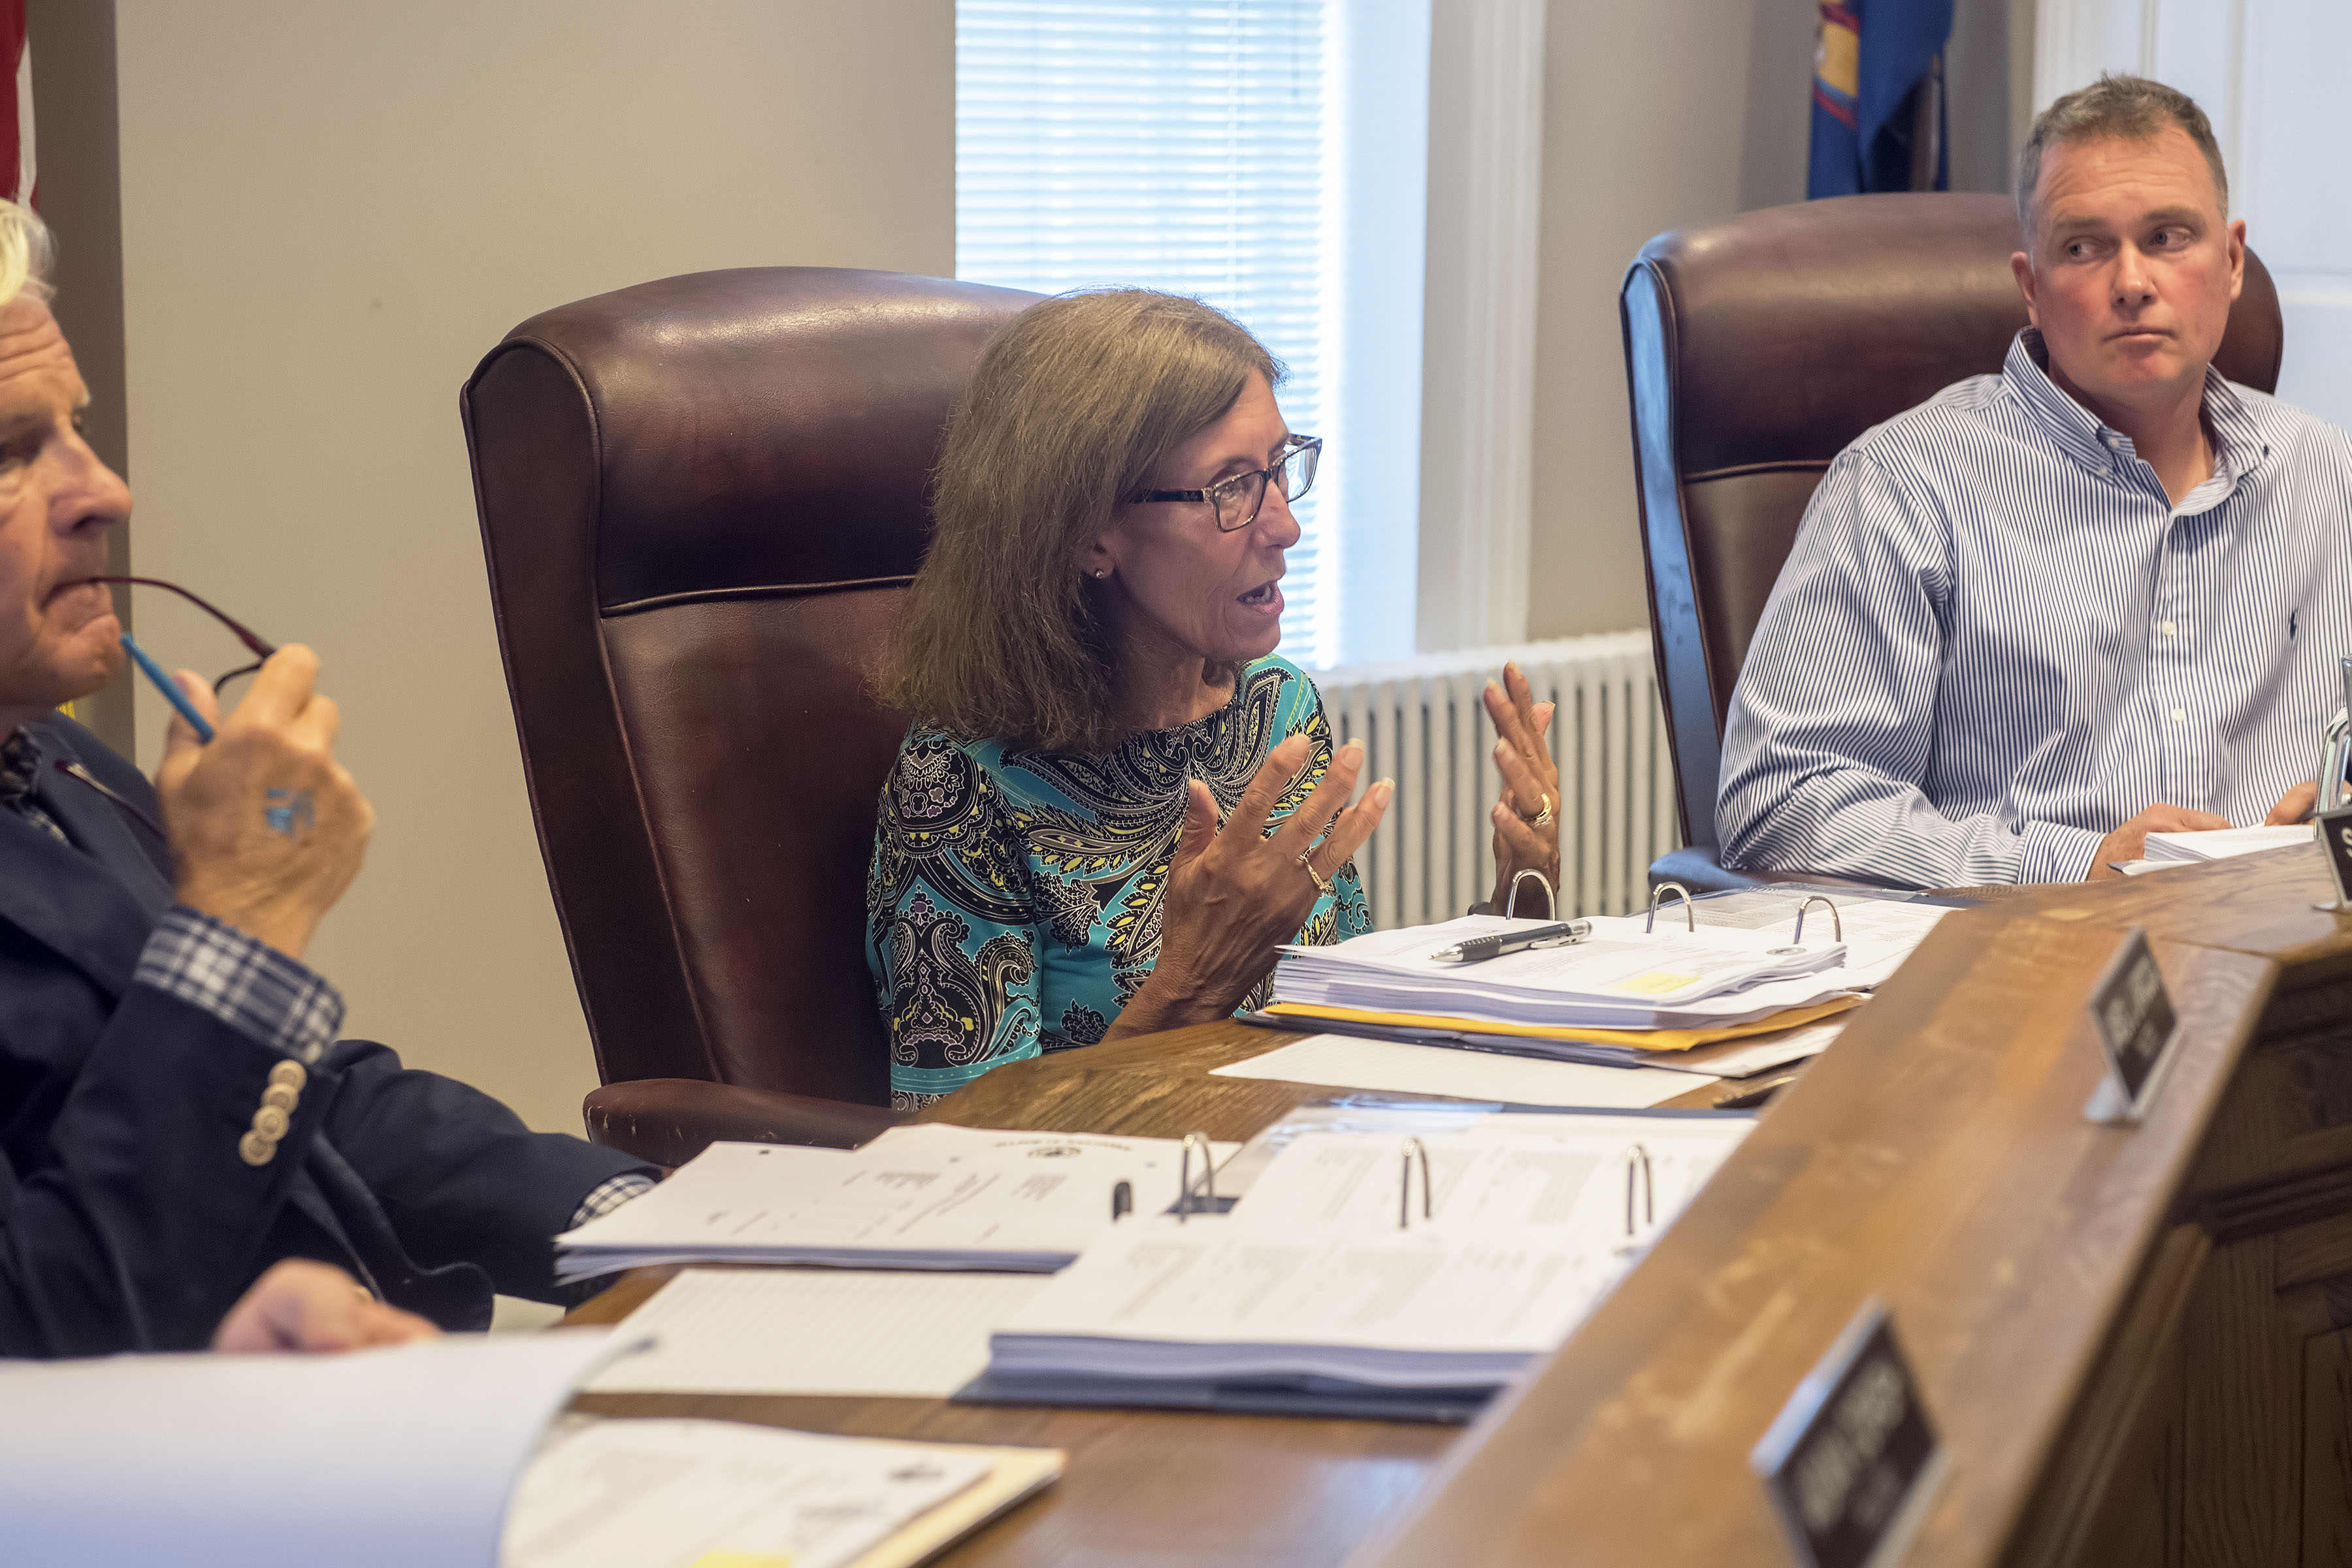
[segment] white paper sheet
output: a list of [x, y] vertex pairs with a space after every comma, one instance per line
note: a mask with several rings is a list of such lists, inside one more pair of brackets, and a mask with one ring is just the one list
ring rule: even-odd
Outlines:
[[628, 1318], [625, 1331], [655, 1336], [655, 1347], [610, 1366], [588, 1385], [597, 1393], [651, 1392], [920, 1397], [945, 1398], [986, 1367], [989, 1334], [1034, 1298], [1045, 1280], [1034, 1275], [746, 1268], [685, 1270]]
[[[576, 1279], [628, 1266], [669, 1261], [801, 1261], [859, 1268], [1054, 1269], [1065, 1263], [1110, 1221], [1113, 1188], [1128, 1182], [1136, 1213], [1154, 1213], [1174, 1204], [1181, 1163], [1179, 1141], [1053, 1132], [1005, 1131], [927, 1123], [896, 1128], [855, 1152], [816, 1151], [761, 1144], [715, 1144], [653, 1192], [558, 1239], [560, 1277]], [[1216, 1145], [1221, 1160], [1238, 1147]]]
[[635, 1419], [579, 1423], [551, 1437], [517, 1489], [503, 1568], [691, 1568], [699, 1563], [723, 1563], [730, 1568], [835, 1568], [856, 1559], [904, 1524], [976, 1484], [995, 1468], [993, 1452], [814, 1435], [722, 1421]]
[[2146, 858], [2158, 866], [2221, 859], [2317, 842], [2313, 826], [2307, 824], [2284, 826], [2261, 826], [2198, 832], [2150, 833], [2146, 839]]
[[1213, 1076], [1283, 1080], [1351, 1089], [1528, 1104], [1624, 1109], [1652, 1107], [1715, 1080], [1711, 1075], [1643, 1068], [1619, 1068], [1546, 1061], [1446, 1047], [1371, 1040], [1328, 1034], [1312, 1036], [1255, 1058], [1213, 1070]]
[[[1327, 946], [1286, 946], [1275, 977], [1275, 1000], [1397, 1011], [1444, 1012], [1522, 1022], [1596, 1026], [1666, 1013], [1742, 1011], [1726, 994], [1810, 975], [1842, 963], [1845, 954], [1827, 931], [1809, 932], [1804, 949], [1790, 949], [1776, 933], [1713, 928], [1691, 933], [1662, 924], [1648, 932], [1640, 920], [1594, 917], [1589, 940], [1565, 946], [1526, 949], [1479, 963], [1460, 963], [1435, 959], [1432, 952], [1469, 937], [1540, 927], [1544, 922], [1471, 915], [1438, 924], [1370, 933]], [[1842, 982], [1811, 979], [1801, 988], [1807, 996], [1836, 989]]]
[[1557, 1345], [1622, 1269], [1612, 1256], [1549, 1244], [1444, 1237], [1433, 1230], [1350, 1236], [1255, 1228], [1231, 1216], [1198, 1217], [1182, 1226], [1164, 1216], [1116, 1228], [1061, 1275], [993, 1341], [992, 1370], [1017, 1375], [1045, 1372], [1121, 1377], [1189, 1377], [1306, 1373], [1404, 1387], [1500, 1381], [1532, 1355]]
[[167, 1355], [0, 1365], [0, 1561], [89, 1568], [310, 1568], [325, 1562], [341, 1568], [495, 1568], [509, 1493], [547, 1423], [587, 1368], [627, 1342], [604, 1331], [566, 1330], [540, 1335], [461, 1336], [343, 1355]]
[[1696, 1047], [1685, 1052], [1643, 1052], [1643, 1065], [1669, 1070], [1727, 1079], [1748, 1078], [1817, 1056], [1828, 1048], [1841, 1034], [1853, 1015], [1842, 1014], [1823, 1021], [1794, 1028]]
[[[1294, 1139], [1233, 1211], [1249, 1225], [1298, 1233], [1330, 1229], [1384, 1235], [1423, 1226], [1495, 1240], [1591, 1247], [1645, 1245], [1673, 1219], [1755, 1124], [1746, 1117], [1486, 1116], [1469, 1132], [1422, 1138], [1418, 1149], [1429, 1162], [1425, 1200], [1419, 1157], [1403, 1138], [1309, 1131]], [[1629, 1214], [1628, 1194], [1642, 1198]]]

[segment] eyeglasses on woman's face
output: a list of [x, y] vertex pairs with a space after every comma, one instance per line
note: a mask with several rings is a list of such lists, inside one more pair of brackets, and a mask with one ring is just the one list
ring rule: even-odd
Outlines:
[[1213, 505], [1218, 530], [1229, 533], [1249, 526], [1260, 512], [1269, 482], [1275, 483], [1286, 502], [1299, 500], [1312, 489], [1323, 444], [1321, 437], [1293, 437], [1282, 456], [1267, 468], [1233, 476], [1197, 489], [1146, 489], [1132, 497], [1130, 504], [1170, 502], [1207, 502]]

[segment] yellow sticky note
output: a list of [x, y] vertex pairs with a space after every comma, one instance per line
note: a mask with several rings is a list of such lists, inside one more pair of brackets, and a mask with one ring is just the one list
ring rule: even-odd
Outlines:
[[788, 1554], [758, 1553], [719, 1550], [707, 1552], [696, 1559], [688, 1568], [791, 1568], [793, 1558]]
[[1660, 972], [1651, 972], [1619, 983], [1614, 989], [1639, 994], [1663, 994], [1678, 991], [1696, 982], [1700, 977], [1696, 975]]

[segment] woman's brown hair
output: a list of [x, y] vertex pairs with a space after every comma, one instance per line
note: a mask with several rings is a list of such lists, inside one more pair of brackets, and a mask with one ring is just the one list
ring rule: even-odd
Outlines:
[[1128, 738], [1123, 691], [1096, 584], [1078, 566], [1082, 544], [1111, 523], [1128, 497], [1149, 486], [1166, 457], [1231, 408], [1254, 373], [1277, 383], [1283, 368], [1249, 332], [1227, 315], [1193, 299], [1136, 289], [1079, 292], [1046, 300], [1024, 311], [986, 345], [950, 424], [934, 486], [935, 533], [876, 679], [881, 697], [914, 718], [966, 739], [998, 738], [1025, 749], [1100, 753]]

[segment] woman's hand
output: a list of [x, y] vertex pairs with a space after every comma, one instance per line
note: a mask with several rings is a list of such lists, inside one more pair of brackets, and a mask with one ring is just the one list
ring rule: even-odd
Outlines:
[[[1489, 680], [1482, 696], [1498, 736], [1495, 755], [1505, 784], [1492, 813], [1496, 880], [1490, 906], [1499, 914], [1507, 907], [1513, 878], [1522, 870], [1539, 870], [1553, 889], [1559, 889], [1560, 864], [1559, 814], [1562, 800], [1558, 771], [1544, 740], [1554, 714], [1554, 704], [1533, 702], [1531, 685], [1514, 661], [1506, 665], [1504, 685]], [[1536, 888], [1525, 889], [1517, 905], [1517, 913], [1549, 917], [1554, 910]]]
[[1267, 754], [1221, 829], [1207, 785], [1191, 781], [1185, 819], [1170, 867], [1162, 907], [1159, 957], [1153, 972], [1105, 1037], [1128, 1037], [1227, 1016], [1274, 965], [1276, 946], [1294, 940], [1324, 888], [1376, 828], [1394, 792], [1391, 781], [1376, 783], [1354, 805], [1348, 805], [1365, 763], [1362, 743], [1353, 741], [1335, 753], [1324, 779], [1270, 837], [1264, 830], [1274, 805], [1307, 763], [1311, 745], [1306, 735], [1293, 734]]

